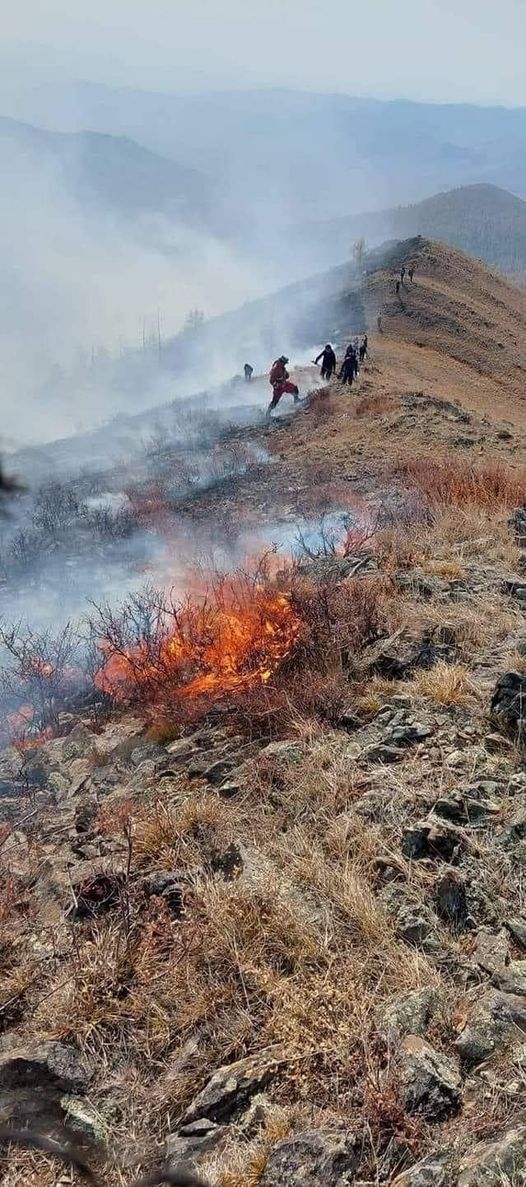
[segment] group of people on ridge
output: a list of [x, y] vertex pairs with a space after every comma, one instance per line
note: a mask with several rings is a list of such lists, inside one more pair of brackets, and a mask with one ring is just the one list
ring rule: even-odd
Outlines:
[[[282, 355], [273, 362], [269, 376], [269, 382], [272, 388], [272, 398], [267, 410], [267, 416], [275, 409], [283, 395], [291, 394], [295, 403], [299, 402], [299, 390], [297, 384], [291, 381], [287, 366], [289, 361], [286, 355]], [[366, 333], [360, 341], [357, 337], [348, 345], [339, 374], [340, 381], [351, 386], [359, 371], [359, 365], [367, 357], [368, 343], [368, 338]], [[317, 365], [321, 362], [321, 377], [328, 382], [336, 372], [337, 366], [337, 359], [333, 347], [328, 343], [314, 361]], [[246, 382], [251, 383], [254, 368], [247, 362], [244, 366], [244, 376]]]
[[[364, 334], [360, 343], [357, 338], [352, 341], [347, 348], [341, 369], [338, 376], [341, 382], [351, 386], [359, 371], [359, 363], [363, 363], [367, 356], [368, 344], [368, 336]], [[321, 359], [321, 377], [326, 380], [330, 380], [336, 371], [337, 361], [335, 353], [331, 345], [327, 344], [314, 361], [317, 366]]]

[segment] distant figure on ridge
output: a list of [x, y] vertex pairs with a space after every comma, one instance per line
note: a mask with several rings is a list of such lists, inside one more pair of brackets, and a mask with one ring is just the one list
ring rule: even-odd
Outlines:
[[415, 268], [414, 265], [411, 265], [408, 271], [409, 278], [411, 283], [413, 283], [414, 279]]
[[270, 373], [269, 380], [273, 390], [273, 396], [267, 410], [267, 416], [275, 408], [284, 394], [292, 394], [294, 398], [294, 403], [299, 403], [299, 390], [296, 384], [290, 381], [288, 372], [286, 366], [289, 360], [286, 356], [282, 355], [273, 363]]
[[368, 338], [367, 334], [365, 334], [359, 348], [359, 356], [360, 364], [362, 364], [367, 356], [368, 346]]
[[322, 359], [321, 372], [321, 376], [323, 379], [330, 380], [336, 369], [337, 362], [335, 353], [331, 345], [327, 344], [314, 361], [317, 366], [321, 358]]
[[244, 363], [244, 375], [246, 383], [250, 383], [252, 378], [253, 372], [253, 367], [248, 363]]
[[403, 284], [405, 277], [406, 271], [405, 266], [402, 266], [400, 272], [400, 277], [402, 284]]

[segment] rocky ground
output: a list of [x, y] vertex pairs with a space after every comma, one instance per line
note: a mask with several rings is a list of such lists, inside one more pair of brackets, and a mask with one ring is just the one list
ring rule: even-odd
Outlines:
[[[333, 386], [290, 422], [252, 430], [281, 464], [247, 471], [226, 489], [201, 492], [187, 514], [242, 513], [245, 518], [309, 515], [336, 506], [351, 507], [370, 532], [342, 556], [304, 557], [299, 578], [347, 619], [322, 656], [308, 659], [309, 700], [291, 664], [280, 686], [280, 716], [270, 716], [268, 697], [239, 710], [234, 698], [216, 702], [191, 723], [123, 708], [97, 727], [89, 717], [63, 719], [62, 735], [24, 750], [9, 747], [0, 754], [0, 1123], [23, 1124], [74, 1140], [118, 1183], [163, 1162], [192, 1164], [211, 1184], [303, 1187], [388, 1184], [404, 1187], [470, 1187], [526, 1183], [526, 906], [523, 886], [526, 828], [523, 704], [526, 693], [525, 444], [518, 387], [496, 371], [491, 333], [493, 282], [486, 280], [486, 347], [492, 359], [459, 359], [458, 338], [433, 296], [445, 276], [458, 283], [456, 325], [472, 307], [466, 271], [423, 251], [418, 278], [434, 299], [433, 339], [417, 348], [399, 312], [376, 338], [356, 395]], [[51, 1159], [14, 1147], [4, 1157], [3, 1180], [57, 1182], [63, 1173]], [[391, 280], [374, 275], [368, 285], [377, 305]], [[469, 376], [485, 386], [478, 408]], [[523, 317], [511, 295], [509, 325]], [[421, 333], [428, 307], [419, 293]], [[476, 271], [476, 305], [485, 301]]]

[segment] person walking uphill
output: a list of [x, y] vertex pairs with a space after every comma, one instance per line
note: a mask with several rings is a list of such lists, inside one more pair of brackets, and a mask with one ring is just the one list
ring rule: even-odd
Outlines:
[[330, 380], [336, 369], [337, 362], [335, 353], [331, 345], [327, 344], [314, 361], [316, 365], [322, 360], [321, 371], [321, 377], [324, 379]]
[[283, 355], [274, 362], [271, 369], [269, 377], [269, 382], [273, 390], [273, 396], [267, 410], [267, 416], [275, 408], [284, 394], [292, 394], [294, 398], [294, 403], [299, 403], [299, 390], [296, 384], [290, 381], [286, 365], [289, 361], [287, 357]]
[[351, 386], [355, 377], [358, 368], [357, 361], [357, 357], [353, 347], [349, 346], [339, 374], [339, 378], [342, 383]]

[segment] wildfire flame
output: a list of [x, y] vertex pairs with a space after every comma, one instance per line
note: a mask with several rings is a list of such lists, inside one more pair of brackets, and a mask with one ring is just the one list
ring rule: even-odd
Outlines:
[[302, 624], [292, 605], [289, 595], [273, 590], [252, 588], [249, 595], [231, 586], [226, 596], [224, 590], [211, 601], [190, 598], [169, 623], [164, 637], [153, 648], [151, 641], [118, 652], [109, 641], [102, 646], [107, 658], [95, 677], [96, 686], [117, 701], [126, 701], [135, 691], [154, 695], [156, 689], [183, 698], [215, 696], [247, 689], [267, 683], [278, 668], [291, 653], [300, 635]]

